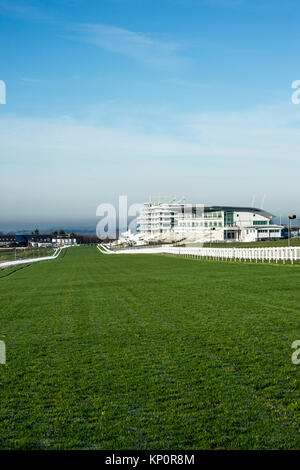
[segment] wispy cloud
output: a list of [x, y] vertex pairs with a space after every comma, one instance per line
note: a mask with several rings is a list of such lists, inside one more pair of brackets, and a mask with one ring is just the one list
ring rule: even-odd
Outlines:
[[168, 40], [152, 33], [147, 34], [133, 31], [114, 25], [87, 23], [71, 23], [67, 21], [61, 21], [51, 15], [42, 8], [37, 7], [21, 1], [17, 2], [4, 0], [0, 0], [0, 15], [11, 16], [27, 21], [33, 21], [44, 22], [54, 24], [59, 28], [60, 36], [66, 39], [94, 45], [105, 50], [122, 55], [140, 62], [158, 66], [181, 65], [188, 60], [180, 56], [180, 52], [186, 45], [182, 42]]
[[[177, 2], [186, 5], [188, 3], [205, 7], [209, 7], [216, 8], [218, 7], [228, 9], [248, 11], [266, 11], [270, 12], [270, 0], [177, 0]], [[298, 8], [299, 4], [298, 0], [285, 0], [284, 2], [281, 0], [272, 0], [272, 11], [277, 10], [282, 10], [293, 9]]]
[[[246, 109], [229, 113], [219, 112], [183, 115], [165, 111], [161, 128], [149, 132], [146, 120], [144, 124], [146, 131], [140, 125], [141, 115], [121, 108], [113, 113], [122, 117], [116, 122], [106, 120], [112, 106], [109, 102], [102, 110], [103, 120], [96, 125], [86, 118], [79, 121], [67, 116], [55, 119], [41, 119], [4, 117], [0, 118], [1, 163], [2, 191], [9, 196], [0, 201], [0, 209], [3, 219], [13, 213], [15, 218], [32, 216], [33, 212], [38, 216], [56, 217], [68, 214], [73, 217], [83, 217], [87, 212], [92, 218], [97, 205], [104, 201], [110, 202], [115, 195], [126, 194], [141, 203], [149, 192], [163, 190], [165, 194], [186, 193], [197, 202], [248, 205], [254, 193], [268, 195], [268, 209], [277, 214], [298, 209], [300, 201], [300, 188], [298, 183], [300, 136], [300, 107], [292, 105]], [[148, 122], [156, 118], [153, 110]], [[131, 114], [130, 123], [125, 119]], [[78, 193], [84, 196], [78, 199]], [[162, 110], [157, 110], [158, 117]], [[22, 197], [26, 192], [26, 200]]]
[[22, 77], [19, 79], [23, 82], [28, 83], [37, 83], [41, 82], [41, 80], [37, 78], [29, 77]]
[[100, 24], [95, 24], [86, 23], [82, 24], [74, 24], [71, 28], [75, 34], [67, 36], [67, 38], [92, 44], [106, 50], [123, 55], [148, 64], [165, 65], [177, 64], [184, 60], [179, 55], [179, 51], [183, 48], [184, 44], [177, 42], [173, 42], [158, 38], [151, 34], [143, 34], [139, 33], [115, 26]]
[[42, 9], [28, 4], [28, 2], [23, 2], [21, 1], [17, 3], [13, 1], [0, 0], [0, 14], [5, 15], [16, 17], [24, 20], [37, 21], [51, 21], [52, 17]]
[[[53, 119], [13, 118], [0, 118], [0, 125], [2, 190], [9, 196], [0, 203], [0, 209], [3, 219], [13, 212], [15, 217], [28, 217], [34, 213], [40, 216], [55, 217], [67, 214], [75, 218], [89, 213], [92, 218], [96, 206], [105, 200], [109, 202], [116, 194], [125, 194], [142, 202], [149, 192], [162, 190], [166, 193], [173, 194], [174, 190], [206, 203], [248, 204], [254, 193], [259, 194], [263, 191], [268, 197], [268, 208], [276, 214], [298, 209], [300, 198], [300, 189], [298, 184], [300, 136], [300, 106], [248, 109], [231, 113], [205, 113], [197, 115], [171, 115], [165, 121], [171, 121], [173, 129], [165, 127], [158, 132], [146, 133], [138, 125], [134, 128], [133, 121], [141, 118], [133, 115], [129, 127], [124, 120], [107, 125], [104, 114], [103, 122], [96, 125], [66, 117]], [[24, 193], [26, 193], [26, 204], [20, 205]], [[79, 206], [78, 193], [83, 195]]]
[[[56, 151], [66, 152], [66, 158], [75, 159], [77, 155], [84, 166], [89, 158], [91, 162], [99, 161], [100, 154], [117, 160], [159, 158], [199, 158], [199, 163], [202, 159], [213, 158], [229, 161], [234, 166], [237, 160], [243, 160], [247, 165], [257, 158], [267, 162], [271, 159], [283, 162], [289, 160], [299, 164], [300, 132], [300, 107], [289, 105], [264, 106], [229, 112], [218, 112], [191, 114], [179, 114], [163, 109], [144, 111], [125, 108], [115, 106], [111, 112], [112, 102], [108, 102], [101, 110], [102, 119], [96, 124], [87, 116], [79, 121], [68, 116], [55, 119], [11, 118], [1, 118], [0, 134], [2, 147], [7, 151], [24, 149], [30, 152], [36, 150], [38, 155], [50, 156], [59, 162], [61, 157]], [[151, 126], [152, 131], [148, 132], [148, 121], [158, 120], [159, 124], [158, 128]], [[116, 117], [114, 122], [111, 113]], [[29, 156], [24, 154], [26, 161]], [[144, 119], [143, 126], [140, 122]], [[34, 159], [33, 153], [30, 159]]]
[[221, 6], [228, 7], [234, 7], [244, 5], [247, 3], [247, 0], [200, 0], [203, 5]]

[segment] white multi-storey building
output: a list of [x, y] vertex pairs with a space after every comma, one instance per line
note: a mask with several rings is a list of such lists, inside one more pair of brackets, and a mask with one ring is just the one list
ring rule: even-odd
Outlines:
[[182, 210], [180, 205], [160, 203], [145, 203], [142, 211], [138, 220], [139, 228], [139, 232], [144, 233], [150, 236], [157, 236], [161, 234], [166, 234], [173, 230], [175, 226], [175, 220], [178, 216], [178, 213]]
[[281, 238], [283, 226], [272, 224], [273, 215], [265, 210], [250, 207], [224, 206], [209, 206], [174, 203], [156, 203], [150, 202], [145, 203], [138, 220], [138, 233], [147, 241], [155, 240], [158, 241], [177, 241], [181, 240], [202, 242], [209, 241], [213, 242], [220, 241], [251, 241], [276, 239]]

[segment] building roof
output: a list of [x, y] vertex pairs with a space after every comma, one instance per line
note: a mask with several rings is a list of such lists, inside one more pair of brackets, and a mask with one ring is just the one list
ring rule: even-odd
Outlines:
[[282, 229], [285, 227], [283, 226], [274, 224], [271, 224], [267, 225], [253, 225], [245, 226], [242, 228], [247, 229], [267, 229], [272, 228], [277, 229]]
[[15, 234], [7, 234], [5, 235], [0, 235], [0, 241], [15, 241], [16, 239], [16, 238]]
[[251, 207], [237, 206], [204, 206], [204, 210], [208, 212], [209, 211], [226, 211], [245, 212], [249, 212], [258, 213], [268, 218], [272, 218], [276, 216], [274, 215], [269, 212], [262, 209], [255, 208]]
[[[236, 206], [208, 206], [204, 205], [203, 208], [205, 212], [225, 211], [226, 212], [232, 211], [239, 212], [250, 212], [257, 213], [265, 217], [274, 219], [275, 215], [269, 212], [262, 209], [252, 207]], [[146, 203], [143, 205], [151, 207], [151, 206], [155, 207], [159, 206], [163, 209], [164, 208], [174, 210], [180, 210], [185, 207], [191, 209], [197, 206], [196, 205], [192, 204], [180, 203], [156, 203], [150, 202], [152, 203]]]

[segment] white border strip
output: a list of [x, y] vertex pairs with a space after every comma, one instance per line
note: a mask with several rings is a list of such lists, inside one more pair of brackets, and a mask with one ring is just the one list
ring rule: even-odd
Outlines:
[[0, 269], [12, 266], [20, 265], [29, 263], [33, 263], [47, 260], [56, 259], [60, 254], [63, 248], [69, 248], [67, 247], [59, 247], [61, 248], [57, 248], [53, 255], [51, 256], [36, 258], [31, 258], [19, 260], [9, 261], [0, 263]]
[[256, 262], [260, 261], [264, 262], [279, 261], [288, 262], [289, 260], [292, 264], [296, 261], [300, 260], [300, 247], [273, 247], [251, 248], [231, 248], [193, 247], [188, 248], [184, 247], [162, 246], [156, 247], [133, 248], [114, 251], [110, 250], [101, 243], [98, 247], [99, 251], [104, 254], [170, 254], [179, 256], [183, 256], [187, 258], [197, 258], [234, 261], [252, 261]]

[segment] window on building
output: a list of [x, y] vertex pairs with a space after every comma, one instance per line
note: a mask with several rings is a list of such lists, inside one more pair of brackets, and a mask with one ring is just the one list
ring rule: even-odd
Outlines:
[[233, 212], [225, 212], [224, 215], [224, 224], [225, 226], [229, 226], [229, 227], [234, 225], [234, 216]]

